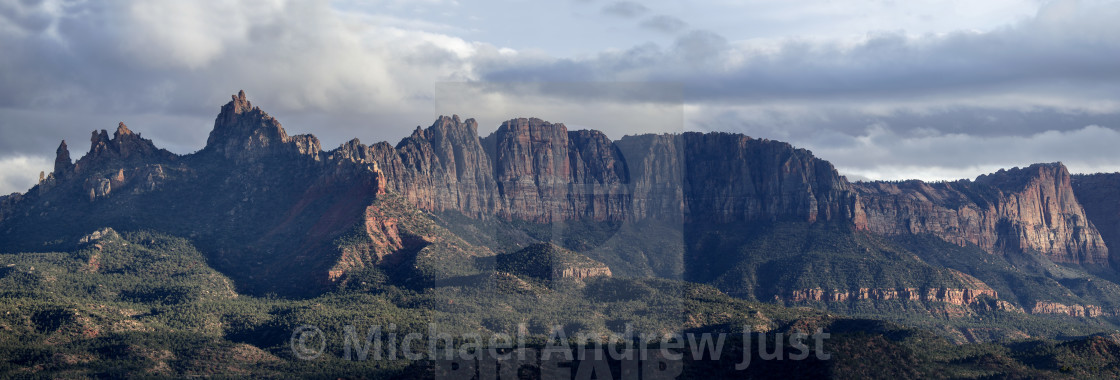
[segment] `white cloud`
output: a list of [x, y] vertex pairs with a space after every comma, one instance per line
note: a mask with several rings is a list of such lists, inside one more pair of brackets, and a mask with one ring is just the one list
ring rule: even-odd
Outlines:
[[[193, 141], [174, 141], [178, 152], [201, 148], [209, 123], [196, 124], [197, 118], [212, 118], [218, 107], [239, 89], [245, 89], [253, 101], [282, 120], [295, 133], [316, 132], [327, 147], [358, 135], [368, 140], [398, 138], [407, 133], [407, 126], [431, 117], [433, 85], [440, 80], [475, 80], [472, 61], [482, 50], [498, 58], [498, 48], [419, 28], [400, 19], [342, 12], [325, 2], [282, 1], [98, 2], [55, 2], [48, 0], [29, 12], [44, 15], [48, 27], [16, 33], [0, 27], [0, 43], [7, 52], [0, 61], [0, 113], [20, 113], [28, 124], [16, 125], [0, 122], [8, 141], [0, 142], [0, 149], [20, 150], [18, 134], [34, 134], [41, 128], [59, 129], [50, 123], [59, 112], [73, 114], [112, 114], [158, 142], [188, 137]], [[47, 138], [56, 141], [106, 125], [68, 125], [72, 132]], [[135, 122], [151, 114], [164, 114], [168, 124], [145, 125]], [[0, 25], [10, 26], [12, 17], [0, 17]], [[53, 146], [41, 145], [36, 149], [53, 152]], [[304, 121], [322, 124], [298, 125]], [[182, 133], [187, 128], [201, 131]], [[518, 54], [506, 48], [505, 54]]]
[[31, 156], [12, 156], [10, 157], [0, 157], [0, 195], [5, 195], [17, 192], [25, 192], [38, 183], [39, 176], [41, 172], [50, 173], [53, 169], [53, 159], [49, 159], [45, 157]]

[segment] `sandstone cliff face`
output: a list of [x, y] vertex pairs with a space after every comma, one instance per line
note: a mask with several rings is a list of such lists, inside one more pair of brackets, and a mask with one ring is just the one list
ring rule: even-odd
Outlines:
[[166, 179], [169, 171], [181, 172], [186, 170], [181, 167], [166, 167], [160, 164], [152, 164], [118, 169], [114, 172], [110, 172], [104, 175], [94, 175], [86, 179], [84, 185], [84, 192], [88, 193], [90, 201], [108, 197], [115, 193], [141, 194], [158, 190]]
[[381, 152], [373, 156], [389, 169], [390, 186], [417, 206], [427, 210], [438, 211], [451, 209], [458, 210], [469, 216], [480, 217], [491, 212], [496, 205], [497, 193], [490, 161], [483, 150], [478, 137], [477, 124], [472, 118], [461, 122], [458, 116], [441, 117], [425, 130], [419, 128], [409, 137], [401, 141], [393, 152]]
[[811, 288], [792, 290], [787, 300], [793, 302], [846, 302], [860, 300], [875, 300], [879, 301], [898, 300], [942, 302], [959, 306], [967, 306], [977, 302], [984, 297], [995, 299], [999, 296], [994, 290], [988, 289], [953, 288], [861, 288], [848, 290], [840, 289], [831, 289]]
[[1081, 175], [1072, 177], [1074, 193], [1079, 202], [1084, 206], [1086, 215], [1099, 232], [1110, 252], [1110, 263], [1115, 267], [1120, 267], [1120, 173]]
[[962, 181], [930, 184], [919, 181], [892, 183], [877, 182], [856, 184], [870, 231], [882, 234], [931, 234], [959, 245], [974, 244], [991, 252], [1006, 250], [1033, 250], [1043, 253], [1055, 262], [1097, 265], [1108, 265], [1108, 249], [1074, 193], [1069, 173], [1062, 164], [1036, 164], [1024, 169], [1013, 169], [979, 177], [976, 181]]
[[625, 162], [607, 137], [598, 131], [568, 131], [563, 124], [553, 124], [536, 118], [507, 120], [492, 134], [482, 141], [494, 166], [494, 179], [497, 185], [499, 207], [494, 214], [509, 218], [543, 221], [583, 218], [602, 220], [626, 218], [630, 195], [625, 187], [626, 173]]
[[821, 220], [850, 220], [862, 223], [862, 210], [851, 187], [830, 164], [788, 144], [726, 133], [628, 136], [613, 142], [599, 131], [568, 131], [565, 126], [533, 118], [507, 120], [493, 134], [480, 140], [477, 136], [477, 125], [472, 119], [462, 122], [455, 116], [440, 118], [428, 129], [419, 129], [395, 147], [382, 143], [367, 148], [356, 143], [345, 149], [347, 157], [360, 162], [377, 163], [389, 179], [389, 187], [420, 208], [433, 211], [456, 210], [472, 217], [501, 217], [543, 222], [574, 219], [617, 220], [659, 219], [721, 221], [770, 220], [789, 218], [814, 222]]
[[807, 150], [794, 148], [788, 144], [774, 141], [753, 139], [739, 134], [719, 133], [686, 133], [682, 136], [685, 157], [684, 188], [686, 199], [686, 214], [695, 220], [734, 221], [742, 220], [773, 219], [786, 217], [813, 222], [820, 220], [857, 220], [858, 201], [850, 186], [828, 162], [816, 158]]
[[553, 277], [557, 278], [577, 280], [581, 280], [593, 277], [611, 277], [612, 275], [610, 269], [605, 266], [600, 267], [590, 268], [577, 268], [573, 267], [561, 268], [554, 268]]
[[[976, 244], [988, 250], [1037, 250], [1060, 262], [1102, 265], [1108, 262], [1105, 242], [1090, 220], [1109, 221], [1108, 216], [1088, 215], [1078, 201], [1065, 168], [1058, 164], [1005, 171], [971, 181], [930, 184], [919, 182], [849, 184], [829, 163], [789, 144], [726, 133], [694, 133], [628, 136], [614, 142], [598, 131], [570, 131], [563, 125], [532, 118], [507, 120], [490, 136], [479, 139], [476, 121], [442, 116], [427, 128], [419, 128], [395, 146], [384, 142], [368, 146], [355, 139], [324, 153], [313, 135], [288, 136], [278, 121], [251, 104], [242, 91], [221, 108], [204, 150], [181, 157], [157, 148], [121, 123], [111, 138], [106, 130], [92, 133], [90, 152], [73, 164], [65, 142], [56, 151], [55, 170], [32, 193], [0, 199], [0, 231], [13, 237], [30, 231], [36, 223], [61, 223], [70, 217], [56, 209], [70, 199], [85, 202], [77, 212], [100, 226], [128, 226], [145, 223], [229, 245], [218, 250], [217, 266], [248, 260], [265, 262], [258, 277], [266, 278], [295, 270], [309, 272], [324, 283], [338, 280], [349, 269], [376, 262], [405, 245], [390, 219], [371, 218], [370, 201], [387, 192], [399, 193], [408, 203], [430, 211], [455, 210], [476, 218], [501, 217], [543, 222], [574, 219], [721, 222], [792, 220], [808, 222], [841, 221], [880, 234], [932, 234], [958, 244]], [[881, 299], [914, 297], [913, 290], [875, 290], [870, 288], [822, 293], [819, 297], [840, 301], [863, 297]], [[359, 225], [375, 246], [336, 253], [331, 240]], [[972, 296], [947, 292], [943, 295], [917, 297], [967, 301]], [[603, 271], [575, 271], [556, 275], [580, 277], [607, 273]], [[145, 207], [135, 207], [128, 196], [145, 195]], [[186, 227], [174, 224], [174, 218], [189, 218], [198, 224]], [[313, 253], [326, 251], [338, 255], [325, 259]], [[34, 222], [9, 221], [21, 214]], [[232, 236], [230, 231], [248, 231], [245, 236]]]
[[573, 184], [567, 131], [563, 124], [553, 124], [536, 118], [522, 119], [505, 121], [494, 134], [487, 138], [486, 145], [490, 148], [494, 165], [494, 175], [499, 193], [503, 200], [504, 210], [498, 210], [500, 214], [541, 221], [565, 219], [565, 215], [574, 215], [573, 205], [568, 200], [568, 186]]
[[567, 250], [549, 243], [542, 243], [529, 246], [515, 252], [505, 254], [501, 254], [496, 257], [496, 267], [497, 271], [534, 278], [547, 282], [562, 280], [572, 280], [581, 281], [588, 278], [601, 276], [608, 277], [613, 276], [609, 266], [580, 254]]
[[1102, 316], [1106, 314], [1100, 306], [1092, 305], [1068, 305], [1056, 302], [1038, 301], [1030, 310], [1030, 314], [1056, 314], [1067, 315], [1075, 317], [1088, 317], [1093, 318]]

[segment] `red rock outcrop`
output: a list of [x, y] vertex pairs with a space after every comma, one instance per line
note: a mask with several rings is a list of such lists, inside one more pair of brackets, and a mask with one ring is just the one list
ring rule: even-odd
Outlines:
[[1105, 314], [1103, 310], [1100, 306], [1092, 305], [1068, 305], [1056, 302], [1038, 301], [1030, 310], [1030, 314], [1060, 314], [1078, 317], [1099, 317]]
[[574, 267], [554, 268], [553, 277], [556, 278], [580, 280], [586, 279], [592, 277], [611, 277], [612, 275], [610, 269], [605, 266], [594, 268], [578, 268]]
[[240, 91], [230, 102], [223, 106], [215, 121], [214, 127], [209, 136], [204, 151], [217, 152], [227, 158], [234, 159], [250, 160], [279, 153], [306, 155], [317, 159], [321, 149], [318, 139], [311, 135], [288, 136], [278, 121], [247, 100], [244, 91]]
[[[479, 138], [476, 121], [442, 116], [427, 128], [419, 128], [396, 146], [383, 142], [368, 146], [355, 139], [325, 153], [311, 135], [288, 136], [278, 121], [250, 103], [242, 91], [221, 108], [203, 151], [182, 157], [160, 149], [121, 123], [112, 137], [104, 130], [92, 133], [90, 152], [73, 164], [65, 142], [56, 150], [55, 171], [27, 195], [0, 198], [0, 218], [9, 237], [28, 232], [34, 223], [8, 222], [12, 215], [36, 216], [35, 223], [62, 223], [63, 216], [17, 208], [22, 199], [33, 199], [37, 207], [53, 207], [43, 195], [55, 186], [60, 190], [51, 200], [92, 198], [83, 212], [127, 226], [140, 220], [156, 224], [179, 215], [203, 221], [198, 229], [174, 231], [228, 239], [232, 248], [216, 247], [219, 265], [247, 260], [278, 263], [261, 271], [270, 276], [290, 270], [314, 271], [327, 283], [343, 274], [322, 272], [336, 264], [309, 253], [332, 249], [332, 239], [361, 224], [371, 240], [390, 248], [398, 245], [390, 218], [370, 225], [366, 215], [372, 199], [387, 192], [399, 193], [407, 202], [430, 211], [456, 210], [475, 218], [501, 217], [543, 222], [569, 219], [620, 220], [656, 219], [711, 222], [797, 220], [806, 222], [841, 221], [878, 234], [932, 234], [957, 244], [975, 244], [990, 251], [1038, 250], [1058, 262], [1107, 265], [1106, 244], [1090, 220], [1109, 220], [1087, 214], [1075, 195], [1068, 172], [1061, 164], [1037, 165], [953, 183], [848, 183], [829, 163], [789, 144], [728, 133], [696, 133], [626, 136], [614, 142], [598, 131], [568, 131], [565, 126], [536, 119], [511, 119], [486, 138]], [[806, 292], [793, 298], [844, 301], [860, 299], [940, 300], [966, 304], [986, 293], [981, 289], [866, 289]], [[148, 207], [133, 208], [118, 194], [145, 194], [170, 187], [167, 199], [190, 201], [178, 209], [152, 200]], [[382, 259], [385, 252], [337, 251], [349, 268]], [[251, 230], [254, 241], [220, 235], [231, 230]], [[576, 277], [595, 273], [569, 273]]]
[[130, 194], [141, 194], [157, 190], [166, 179], [168, 170], [180, 172], [186, 170], [180, 167], [168, 168], [160, 164], [146, 165], [119, 169], [101, 176], [95, 175], [86, 179], [84, 185], [84, 191], [89, 194], [89, 200], [94, 201], [100, 198], [108, 197], [114, 193], [119, 193], [123, 191]]
[[608, 266], [581, 254], [573, 252], [549, 243], [541, 243], [532, 245], [511, 253], [501, 254], [496, 257], [497, 271], [517, 275], [530, 277], [547, 282], [558, 280], [573, 280], [580, 281], [593, 277], [609, 277], [613, 274]]
[[399, 228], [399, 218], [386, 214], [376, 205], [366, 206], [362, 224], [367, 241], [363, 244], [352, 244], [340, 247], [340, 257], [328, 273], [328, 281], [337, 282], [348, 273], [368, 266], [377, 264], [391, 254], [405, 247], [406, 243]]
[[820, 220], [851, 220], [864, 224], [856, 195], [830, 164], [788, 144], [727, 133], [628, 136], [613, 142], [599, 131], [568, 131], [564, 125], [531, 118], [507, 120], [489, 137], [478, 139], [476, 123], [472, 119], [462, 122], [456, 116], [439, 118], [429, 129], [419, 129], [395, 147], [383, 142], [367, 148], [355, 142], [330, 154], [343, 154], [357, 161], [378, 163], [389, 179], [389, 187], [423, 210], [456, 210], [472, 217], [498, 217], [538, 221], [577, 219], [612, 220], [633, 220], [649, 218], [719, 221], [768, 220], [791, 218], [814, 222]]
[[1061, 163], [1038, 164], [1022, 169], [1005, 170], [970, 181], [927, 183], [919, 181], [858, 183], [853, 185], [860, 195], [869, 231], [882, 234], [931, 234], [958, 245], [974, 244], [990, 252], [1034, 250], [1043, 253], [1055, 262], [1098, 265], [1108, 265], [1108, 250], [1100, 234], [1090, 221], [1074, 193], [1069, 173]]
[[787, 300], [791, 302], [844, 302], [860, 300], [875, 300], [879, 301], [896, 300], [943, 302], [959, 306], [967, 306], [975, 303], [984, 298], [996, 299], [999, 295], [992, 289], [980, 289], [930, 288], [926, 289], [910, 288], [860, 288], [851, 290], [810, 288], [793, 290]]
[[[403, 195], [412, 203], [426, 210], [439, 211], [451, 209], [460, 211], [469, 216], [478, 217], [491, 213], [498, 199], [491, 163], [483, 149], [478, 137], [477, 124], [474, 119], [460, 120], [458, 116], [442, 116], [426, 129], [417, 128], [411, 136], [401, 141], [393, 151], [384, 151], [371, 154], [386, 170], [390, 188]], [[374, 148], [384, 150], [388, 146], [380, 144]]]
[[106, 130], [94, 131], [91, 136], [91, 146], [89, 152], [71, 166], [67, 164], [70, 159], [68, 150], [64, 142], [56, 152], [55, 171], [52, 175], [57, 178], [66, 176], [73, 172], [85, 175], [98, 171], [108, 169], [116, 169], [126, 166], [152, 164], [162, 164], [176, 161], [178, 156], [166, 150], [157, 148], [151, 140], [142, 138], [139, 134], [134, 133], [122, 122], [118, 126], [111, 139]]
[[499, 206], [496, 214], [506, 217], [543, 221], [584, 218], [603, 220], [626, 218], [629, 201], [629, 193], [626, 188], [626, 166], [618, 151], [606, 136], [596, 131], [568, 131], [563, 124], [553, 124], [536, 118], [507, 120], [492, 134], [482, 141], [493, 163]]

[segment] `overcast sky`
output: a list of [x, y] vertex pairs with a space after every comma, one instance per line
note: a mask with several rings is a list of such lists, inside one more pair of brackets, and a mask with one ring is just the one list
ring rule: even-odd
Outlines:
[[485, 135], [506, 118], [536, 116], [574, 128], [600, 128], [612, 138], [644, 132], [729, 131], [789, 142], [810, 149], [853, 179], [956, 179], [1035, 162], [1063, 161], [1075, 172], [1120, 171], [1120, 4], [1114, 1], [970, 0], [966, 1], [822, 0], [608, 1], [604, 0], [406, 1], [187, 1], [167, 2], [0, 0], [0, 193], [21, 192], [33, 185], [40, 170], [49, 171], [59, 140], [67, 140], [75, 160], [87, 151], [90, 130], [115, 128], [118, 121], [177, 154], [201, 150], [220, 106], [239, 90], [283, 123], [290, 134], [314, 133], [328, 149], [356, 136], [368, 143], [384, 140], [396, 143], [418, 125], [428, 126], [441, 113], [477, 118]]

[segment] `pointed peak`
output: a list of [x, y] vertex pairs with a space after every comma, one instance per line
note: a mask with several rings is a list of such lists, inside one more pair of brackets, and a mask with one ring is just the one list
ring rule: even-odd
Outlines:
[[132, 135], [133, 133], [123, 122], [119, 122], [118, 127], [114, 134], [114, 139], [120, 138], [121, 136]]
[[319, 152], [318, 141], [311, 135], [288, 136], [281, 124], [274, 118], [250, 102], [243, 90], [231, 97], [231, 101], [222, 106], [203, 150], [219, 152], [227, 158], [240, 157], [252, 157], [293, 148], [303, 154], [315, 155]]
[[446, 130], [453, 130], [476, 133], [474, 132], [477, 128], [477, 122], [473, 119], [468, 119], [464, 122], [458, 115], [454, 114], [449, 116], [445, 115], [441, 115], [431, 124], [430, 128], [442, 128]]
[[244, 91], [239, 89], [238, 95], [231, 95], [231, 101], [226, 106], [222, 107], [223, 114], [228, 110], [235, 114], [237, 114], [249, 111], [253, 109], [252, 103], [248, 101]]
[[56, 157], [53, 172], [55, 176], [60, 178], [72, 171], [73, 165], [65, 139], [60, 144], [56, 151]]
[[432, 124], [431, 127], [435, 127], [447, 125], [454, 125], [459, 123], [459, 120], [457, 116], [440, 115], [436, 119]]
[[92, 131], [91, 138], [91, 143], [96, 146], [100, 142], [107, 142], [109, 139], [107, 130], [101, 129], [103, 130], [96, 130]]

